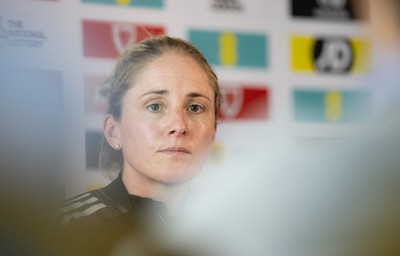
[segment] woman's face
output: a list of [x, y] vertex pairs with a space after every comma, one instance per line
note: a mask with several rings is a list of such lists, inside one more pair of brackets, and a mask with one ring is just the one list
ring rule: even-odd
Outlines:
[[214, 139], [216, 130], [215, 121], [214, 94], [206, 74], [202, 69], [192, 58], [182, 54], [174, 53], [167, 53], [146, 65], [133, 87], [129, 89], [124, 97], [121, 118], [116, 124], [119, 143], [122, 147], [124, 158], [124, 172], [128, 172], [142, 179], [163, 184], [179, 184], [188, 180], [197, 174], [203, 165]]

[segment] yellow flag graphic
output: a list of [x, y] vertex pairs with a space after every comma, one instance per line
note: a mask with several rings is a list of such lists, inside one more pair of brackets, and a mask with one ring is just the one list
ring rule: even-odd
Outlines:
[[[310, 36], [294, 35], [291, 39], [292, 66], [292, 69], [296, 71], [311, 72], [315, 71], [315, 65], [313, 57], [314, 52], [316, 43], [316, 39]], [[371, 66], [371, 45], [369, 41], [365, 38], [351, 38], [350, 41], [353, 47], [354, 54], [353, 59], [354, 63], [352, 65], [350, 72], [353, 73], [361, 73], [369, 71]]]
[[325, 101], [325, 115], [326, 119], [332, 122], [336, 122], [340, 120], [342, 117], [342, 96], [340, 92], [336, 91], [331, 91], [326, 93], [324, 101]]
[[314, 67], [313, 66], [313, 58], [312, 60], [313, 53], [313, 49], [315, 41], [314, 39], [310, 37], [305, 37], [299, 36], [297, 37], [293, 37], [291, 41], [292, 59], [292, 69], [294, 70], [313, 71]]
[[131, 0], [115, 0], [118, 5], [129, 5], [131, 2]]
[[370, 52], [371, 54], [371, 46], [369, 41], [368, 40], [358, 39], [354, 39], [352, 42], [354, 46], [354, 50], [356, 58], [355, 58], [353, 66], [353, 69], [355, 73], [370, 71], [371, 64], [371, 60], [372, 58]]
[[221, 33], [220, 37], [219, 38], [219, 44], [220, 48], [219, 53], [220, 62], [225, 65], [228, 66], [233, 66], [237, 64], [238, 60], [237, 50], [238, 46], [238, 42], [236, 36], [232, 33]]

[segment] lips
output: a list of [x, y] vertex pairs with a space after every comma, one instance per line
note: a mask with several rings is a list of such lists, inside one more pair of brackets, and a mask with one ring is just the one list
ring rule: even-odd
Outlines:
[[183, 147], [169, 147], [165, 148], [159, 151], [164, 153], [179, 154], [191, 154], [191, 152], [187, 149]]

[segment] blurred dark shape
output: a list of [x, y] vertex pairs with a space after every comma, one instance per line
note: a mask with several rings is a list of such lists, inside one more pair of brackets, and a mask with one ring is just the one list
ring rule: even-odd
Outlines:
[[96, 131], [86, 131], [85, 134], [85, 145], [86, 151], [85, 149], [86, 155], [86, 169], [89, 170], [99, 170], [99, 147], [102, 136], [102, 132]]

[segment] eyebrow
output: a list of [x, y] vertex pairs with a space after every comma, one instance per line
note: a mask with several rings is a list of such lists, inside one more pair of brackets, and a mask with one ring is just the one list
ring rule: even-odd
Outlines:
[[145, 97], [145, 96], [154, 94], [159, 95], [163, 95], [168, 94], [168, 91], [166, 90], [152, 90], [154, 91], [149, 91], [143, 94], [139, 97], [139, 99]]
[[206, 99], [211, 102], [211, 100], [206, 96], [202, 94], [193, 92], [194, 93], [191, 93], [187, 94], [187, 96], [192, 98], [201, 97]]
[[[152, 90], [154, 91], [149, 91], [141, 95], [139, 98], [145, 97], [145, 96], [154, 94], [159, 95], [163, 95], [168, 94], [168, 91], [166, 90]], [[211, 102], [211, 100], [206, 96], [200, 93], [192, 92], [193, 93], [189, 93], [185, 96], [192, 98], [195, 98], [200, 97], [204, 98]]]

